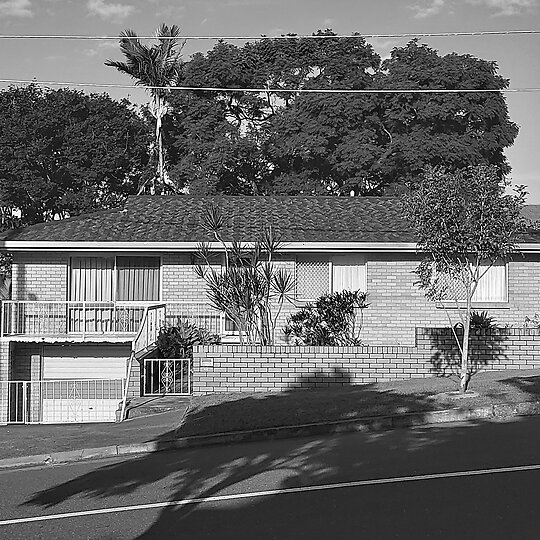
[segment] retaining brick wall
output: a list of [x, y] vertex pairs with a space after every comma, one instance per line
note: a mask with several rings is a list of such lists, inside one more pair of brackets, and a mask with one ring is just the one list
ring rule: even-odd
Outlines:
[[128, 390], [127, 394], [128, 398], [138, 397], [142, 395], [143, 382], [142, 377], [142, 369], [141, 367], [144, 360], [135, 360], [132, 365], [130, 377], [128, 383]]
[[[194, 371], [193, 388], [194, 394], [206, 394], [216, 392], [228, 392], [281, 391], [293, 388], [305, 388], [339, 386], [394, 380], [448, 375], [458, 370], [459, 354], [450, 329], [427, 329], [419, 328], [416, 332], [416, 346], [310, 347], [276, 346], [271, 347], [228, 345], [197, 347], [194, 351]], [[533, 368], [540, 367], [540, 330], [502, 329], [486, 335], [473, 335], [472, 340], [471, 364], [473, 371], [486, 370]]]

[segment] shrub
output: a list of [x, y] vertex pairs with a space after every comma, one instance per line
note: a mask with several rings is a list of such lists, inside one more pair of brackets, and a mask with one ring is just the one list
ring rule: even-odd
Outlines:
[[533, 317], [530, 317], [526, 316], [524, 322], [526, 328], [534, 328], [539, 329], [540, 327], [540, 315], [536, 312]]
[[480, 330], [491, 330], [497, 328], [496, 321], [494, 317], [488, 316], [488, 311], [477, 312], [479, 311], [473, 311], [471, 314], [471, 318], [470, 323], [471, 329]]
[[292, 341], [296, 345], [341, 346], [362, 344], [359, 335], [362, 324], [362, 317], [357, 321], [357, 309], [362, 316], [362, 310], [369, 306], [366, 302], [367, 294], [360, 291], [343, 291], [335, 293], [323, 295], [314, 304], [308, 304], [300, 311], [288, 317], [284, 332], [288, 341]]
[[[475, 330], [490, 330], [498, 328], [494, 317], [489, 316], [487, 311], [472, 311], [470, 318], [470, 329]], [[463, 323], [458, 323], [454, 327], [463, 329]]]
[[175, 325], [161, 327], [157, 340], [157, 346], [160, 356], [164, 358], [193, 358], [193, 347], [199, 345], [220, 344], [220, 337], [185, 321], [179, 320]]

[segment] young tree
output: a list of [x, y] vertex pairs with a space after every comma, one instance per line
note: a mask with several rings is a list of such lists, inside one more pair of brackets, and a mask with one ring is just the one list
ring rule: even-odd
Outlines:
[[[496, 167], [480, 165], [450, 172], [440, 168], [428, 168], [424, 177], [405, 197], [404, 210], [417, 235], [418, 249], [427, 256], [417, 268], [418, 284], [429, 299], [438, 302], [453, 301], [463, 327], [463, 336], [461, 342], [454, 328], [454, 335], [461, 354], [460, 377], [460, 391], [466, 392], [470, 377], [468, 357], [470, 327], [473, 298], [481, 279], [497, 261], [507, 261], [516, 250], [516, 243], [526, 224], [520, 213], [526, 197], [524, 186], [515, 187], [515, 194], [506, 194], [508, 183]], [[450, 313], [447, 309], [448, 320], [452, 323]]]
[[276, 255], [280, 248], [280, 243], [275, 239], [271, 229], [264, 230], [260, 241], [242, 243], [234, 242], [226, 242], [222, 235], [225, 219], [217, 207], [213, 206], [207, 210], [204, 219], [204, 224], [207, 231], [212, 234], [223, 250], [223, 267], [219, 261], [216, 269], [216, 254], [212, 253], [208, 244], [200, 244], [197, 256], [201, 262], [196, 268], [197, 275], [206, 282], [208, 299], [213, 306], [227, 316], [234, 324], [239, 332], [241, 343], [245, 339], [249, 344], [258, 343], [269, 346], [274, 343], [276, 325], [285, 301], [290, 299], [290, 294], [294, 287], [294, 282], [290, 274], [275, 265]]
[[[112, 67], [136, 80], [136, 84], [151, 87], [149, 91], [152, 101], [150, 110], [155, 120], [155, 148], [157, 152], [157, 174], [158, 182], [154, 180], [149, 189], [151, 193], [160, 193], [169, 189], [174, 191], [174, 185], [169, 179], [166, 171], [162, 132], [163, 118], [168, 113], [167, 94], [167, 87], [174, 86], [178, 84], [182, 69], [181, 56], [183, 45], [180, 41], [180, 29], [175, 25], [169, 27], [164, 24], [157, 29], [155, 36], [158, 42], [150, 47], [141, 43], [134, 31], [129, 29], [122, 32], [120, 38], [120, 48], [127, 62], [106, 60], [105, 65]], [[147, 185], [141, 185], [139, 193], [144, 191]]]

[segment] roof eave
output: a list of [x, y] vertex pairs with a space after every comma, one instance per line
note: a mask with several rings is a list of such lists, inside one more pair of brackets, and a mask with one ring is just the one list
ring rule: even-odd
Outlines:
[[[198, 249], [200, 242], [68, 242], [46, 241], [7, 241], [0, 242], [0, 251], [17, 252], [192, 252]], [[282, 252], [340, 252], [347, 251], [416, 252], [416, 243], [406, 242], [284, 242], [280, 250]], [[207, 243], [212, 251], [223, 251], [223, 245], [216, 242]], [[230, 247], [230, 243], [225, 244]]]

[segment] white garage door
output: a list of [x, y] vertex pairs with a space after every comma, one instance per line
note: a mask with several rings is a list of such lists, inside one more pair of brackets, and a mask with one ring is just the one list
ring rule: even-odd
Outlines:
[[87, 346], [44, 346], [43, 365], [42, 408], [43, 414], [42, 421], [50, 423], [81, 422], [95, 422], [114, 421], [119, 402], [122, 398], [122, 381], [126, 375], [126, 366], [130, 351], [129, 346], [97, 345]]

